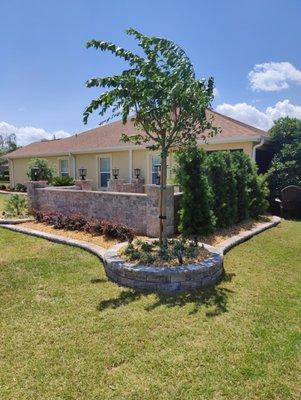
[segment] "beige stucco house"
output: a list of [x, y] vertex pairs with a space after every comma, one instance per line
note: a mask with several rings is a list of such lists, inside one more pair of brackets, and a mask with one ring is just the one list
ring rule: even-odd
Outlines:
[[[138, 133], [131, 121], [124, 126], [120, 120], [106, 125], [80, 133], [64, 139], [48, 140], [33, 143], [19, 149], [7, 155], [9, 160], [10, 180], [12, 188], [18, 183], [23, 183], [28, 179], [26, 175], [27, 165], [31, 158], [36, 157], [45, 158], [55, 165], [58, 175], [69, 175], [75, 178], [79, 177], [79, 168], [87, 168], [87, 179], [93, 180], [93, 190], [105, 190], [113, 168], [119, 168], [119, 177], [131, 181], [134, 169], [139, 168], [146, 184], [154, 183], [154, 175], [155, 165], [160, 163], [160, 158], [158, 154], [150, 151], [144, 147], [125, 144], [120, 141], [121, 133], [132, 134]], [[220, 128], [220, 133], [206, 142], [200, 140], [199, 145], [207, 151], [228, 150], [241, 150], [254, 159], [258, 161], [258, 152], [263, 152], [268, 149], [268, 136], [266, 132], [210, 110], [214, 117], [214, 125]], [[168, 161], [168, 177], [172, 178], [171, 173], [175, 158], [171, 155]]]

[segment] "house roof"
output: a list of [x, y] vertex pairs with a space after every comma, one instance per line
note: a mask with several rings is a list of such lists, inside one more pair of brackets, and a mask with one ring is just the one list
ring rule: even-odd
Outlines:
[[[32, 143], [8, 154], [8, 158], [16, 158], [52, 156], [90, 152], [118, 150], [134, 147], [131, 145], [127, 145], [120, 141], [120, 137], [122, 133], [130, 135], [141, 133], [134, 126], [133, 122], [129, 120], [124, 126], [121, 121], [116, 121], [63, 139], [47, 140]], [[238, 121], [209, 109], [207, 113], [214, 116], [213, 125], [220, 128], [220, 133], [207, 141], [210, 143], [218, 142], [249, 141], [257, 141], [264, 137], [268, 137], [267, 132]], [[138, 148], [142, 146], [134, 146]]]

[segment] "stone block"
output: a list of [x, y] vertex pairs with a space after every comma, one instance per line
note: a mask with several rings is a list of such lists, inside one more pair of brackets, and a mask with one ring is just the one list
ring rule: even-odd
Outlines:
[[91, 191], [92, 189], [93, 181], [88, 179], [84, 180], [75, 180], [75, 185], [79, 187], [81, 191], [82, 190]]

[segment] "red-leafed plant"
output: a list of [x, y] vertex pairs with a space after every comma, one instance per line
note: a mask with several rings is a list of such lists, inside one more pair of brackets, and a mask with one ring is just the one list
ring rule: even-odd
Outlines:
[[84, 231], [91, 234], [96, 235], [103, 235], [108, 238], [112, 239], [116, 239], [122, 241], [127, 241], [131, 242], [135, 235], [134, 230], [125, 226], [107, 221], [98, 220], [94, 219], [90, 220], [86, 220], [81, 214], [75, 214], [65, 215], [61, 213], [55, 212], [50, 212], [35, 210], [34, 209], [33, 214], [37, 222], [45, 223], [45, 224], [53, 226], [56, 229], [64, 229], [72, 231]]

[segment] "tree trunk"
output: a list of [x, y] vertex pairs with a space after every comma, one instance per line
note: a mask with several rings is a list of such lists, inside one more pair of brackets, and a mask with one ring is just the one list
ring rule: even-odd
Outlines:
[[166, 151], [167, 150], [163, 149], [161, 155], [161, 167], [160, 188], [160, 217], [159, 215], [160, 221], [160, 245], [166, 245], [167, 241], [166, 226], [166, 192], [167, 170], [167, 156]]

